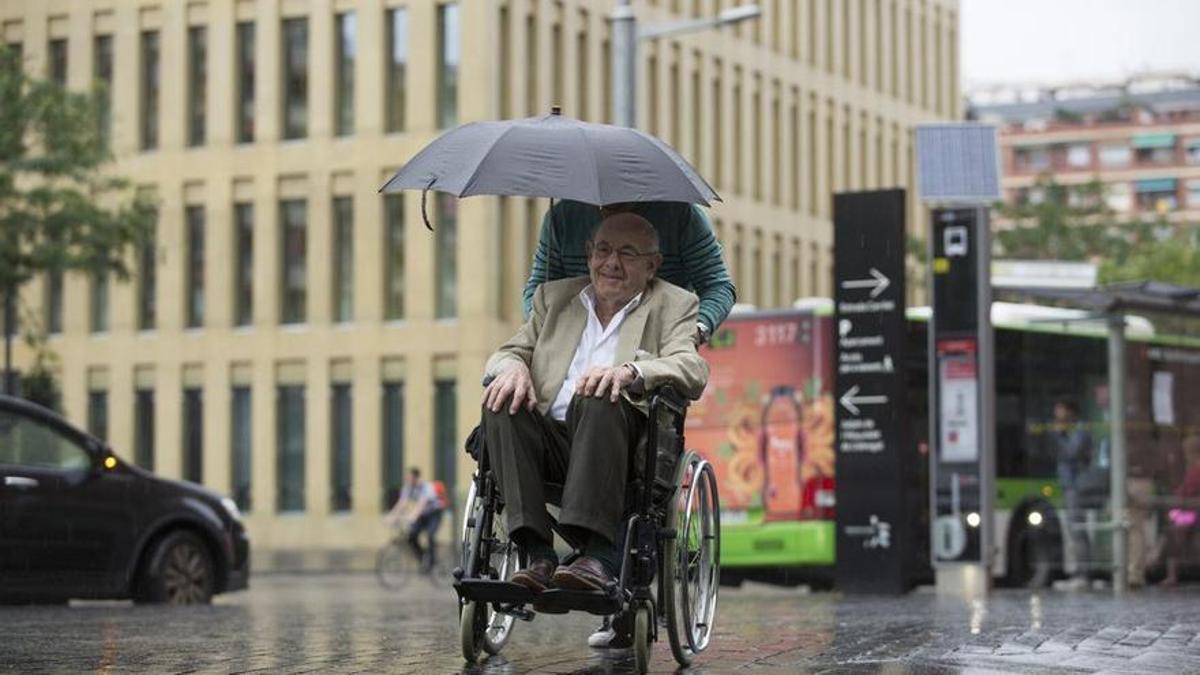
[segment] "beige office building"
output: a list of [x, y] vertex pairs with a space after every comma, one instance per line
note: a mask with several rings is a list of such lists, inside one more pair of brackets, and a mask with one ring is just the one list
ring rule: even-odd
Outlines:
[[[595, 121], [610, 120], [609, 0], [11, 0], [0, 4], [3, 40], [21, 51], [26, 72], [82, 91], [97, 78], [108, 83], [111, 117], [107, 124], [119, 171], [159, 196], [156, 245], [136, 254], [134, 282], [50, 277], [26, 288], [22, 299], [52, 335], [66, 416], [105, 435], [120, 455], [170, 477], [192, 479], [237, 498], [245, 512], [258, 562], [271, 551], [366, 549], [385, 537], [380, 517], [409, 464], [445, 480], [461, 497], [472, 466], [459, 448], [477, 418], [482, 363], [519, 322], [521, 292], [545, 202], [514, 198], [431, 199], [432, 234], [421, 223], [419, 195], [385, 198], [376, 192], [387, 177], [443, 129], [467, 121], [544, 114], [555, 103], [568, 115]], [[638, 87], [640, 126], [670, 142], [698, 167], [725, 199], [710, 212], [743, 301], [770, 308], [831, 291], [831, 192], [912, 185], [914, 123], [958, 118], [958, 3], [954, 0], [763, 0], [759, 21], [642, 44]], [[727, 0], [634, 0], [643, 24], [714, 14], [735, 4]], [[917, 202], [910, 198], [910, 229], [922, 230]], [[33, 356], [22, 346], [17, 363], [28, 366]]]

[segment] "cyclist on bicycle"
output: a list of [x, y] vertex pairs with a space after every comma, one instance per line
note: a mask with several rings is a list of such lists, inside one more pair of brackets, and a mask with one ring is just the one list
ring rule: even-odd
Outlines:
[[[385, 517], [385, 521], [392, 527], [399, 527], [407, 523], [407, 541], [420, 564], [422, 572], [429, 572], [434, 567], [436, 556], [436, 535], [443, 513], [449, 506], [444, 485], [441, 481], [421, 481], [419, 468], [411, 466], [408, 480], [402, 489], [396, 503]], [[421, 547], [420, 536], [423, 532], [427, 534], [428, 553]]]

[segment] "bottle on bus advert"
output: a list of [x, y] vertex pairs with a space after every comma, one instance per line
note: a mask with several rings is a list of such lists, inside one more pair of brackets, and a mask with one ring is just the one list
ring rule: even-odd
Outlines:
[[799, 517], [802, 503], [802, 468], [804, 457], [801, 405], [798, 394], [791, 386], [774, 387], [768, 396], [764, 405], [760, 444], [765, 470], [764, 500], [765, 520], [789, 520]]

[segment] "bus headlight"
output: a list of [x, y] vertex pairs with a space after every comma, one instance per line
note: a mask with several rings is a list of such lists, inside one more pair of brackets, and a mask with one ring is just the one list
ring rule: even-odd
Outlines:
[[1041, 525], [1043, 521], [1043, 515], [1038, 511], [1031, 511], [1027, 516], [1027, 522], [1032, 526], [1036, 527]]
[[972, 528], [976, 528], [980, 526], [981, 522], [981, 517], [979, 513], [975, 512], [967, 513], [966, 520], [967, 524]]

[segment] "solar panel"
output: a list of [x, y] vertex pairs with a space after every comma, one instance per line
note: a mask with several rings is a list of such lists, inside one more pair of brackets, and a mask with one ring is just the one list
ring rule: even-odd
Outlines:
[[999, 173], [996, 128], [988, 124], [945, 124], [918, 125], [916, 130], [919, 193], [921, 200], [929, 202], [974, 204], [989, 203], [1000, 199]]

